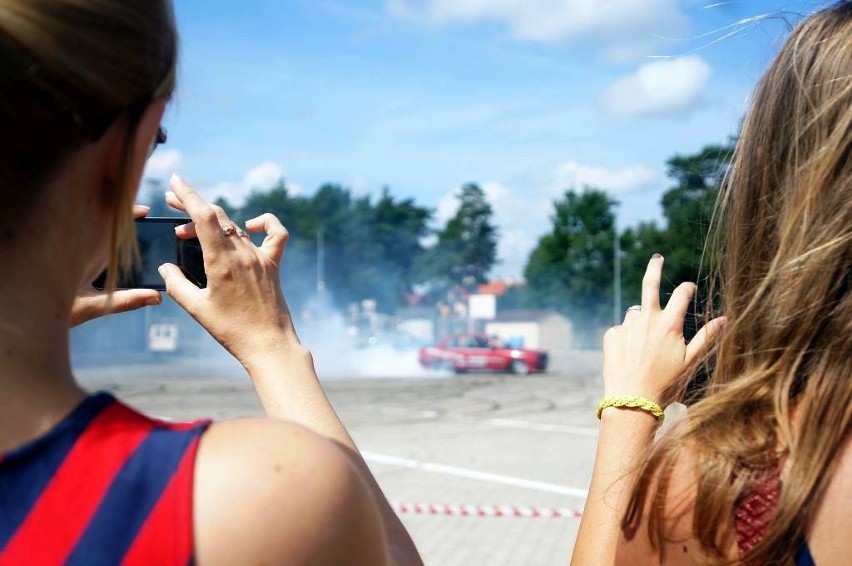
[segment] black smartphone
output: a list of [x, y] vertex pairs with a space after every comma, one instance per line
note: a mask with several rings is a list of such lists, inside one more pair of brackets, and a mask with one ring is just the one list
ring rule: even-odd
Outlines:
[[[189, 281], [201, 288], [206, 287], [207, 281], [203, 260], [202, 249], [198, 238], [184, 239], [178, 238], [175, 232], [175, 227], [189, 222], [189, 218], [140, 218], [135, 221], [140, 257], [140, 261], [132, 271], [121, 276], [117, 282], [117, 289], [145, 288], [165, 291], [165, 284], [157, 269], [163, 263], [172, 263], [180, 268]], [[104, 289], [106, 272], [104, 272], [92, 283], [96, 289]]]
[[[683, 404], [690, 405], [704, 397], [709, 379], [715, 365], [715, 360], [712, 355], [697, 366], [687, 384], [683, 399]], [[690, 301], [684, 321], [684, 338], [688, 344], [705, 324], [707, 302]]]

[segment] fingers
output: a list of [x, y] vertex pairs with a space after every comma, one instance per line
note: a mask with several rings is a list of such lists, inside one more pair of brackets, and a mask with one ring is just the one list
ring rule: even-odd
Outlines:
[[633, 307], [629, 307], [625, 313], [624, 324], [632, 320], [637, 319], [641, 316], [641, 310]]
[[205, 253], [208, 247], [212, 248], [221, 246], [225, 237], [222, 230], [223, 226], [227, 225], [230, 221], [222, 208], [211, 204], [204, 199], [187, 183], [177, 175], [173, 175], [170, 180], [170, 186], [173, 192], [193, 221], [197, 236], [205, 247]]
[[685, 360], [687, 365], [691, 366], [699, 360], [709, 350], [719, 337], [727, 321], [726, 317], [722, 316], [709, 321], [696, 335], [687, 346], [686, 351]]
[[697, 287], [694, 283], [688, 282], [680, 284], [673, 292], [664, 310], [669, 317], [679, 328], [683, 326], [684, 321], [690, 302], [693, 300]]
[[642, 310], [646, 312], [655, 312], [660, 310], [659, 292], [662, 275], [662, 269], [664, 261], [663, 256], [659, 254], [654, 254], [648, 264], [642, 283], [642, 295], [641, 302]]
[[266, 213], [258, 217], [251, 219], [246, 222], [246, 227], [249, 232], [265, 232], [266, 236], [260, 248], [270, 258], [277, 264], [279, 263], [287, 244], [289, 238], [289, 234], [287, 230], [276, 216], [270, 213]]
[[134, 204], [132, 210], [133, 218], [137, 219], [145, 217], [150, 211], [150, 207], [146, 205]]
[[147, 306], [156, 305], [162, 303], [162, 296], [158, 291], [146, 289], [130, 289], [126, 290], [120, 290], [113, 292], [110, 312], [115, 313], [127, 312]]
[[110, 293], [106, 291], [94, 292], [77, 298], [74, 303], [71, 316], [71, 325], [74, 326], [106, 315], [132, 311], [147, 306], [156, 305], [162, 303], [162, 296], [156, 290], [140, 289], [132, 289], [128, 290], [121, 290]]
[[183, 204], [174, 192], [175, 191], [165, 191], [165, 200], [168, 205], [173, 208], [180, 211], [186, 211], [185, 207]]
[[182, 239], [188, 239], [197, 237], [197, 233], [194, 222], [191, 221], [184, 224], [179, 225], [175, 227], [175, 232], [178, 237]]
[[158, 270], [165, 283], [167, 293], [181, 306], [191, 313], [191, 305], [197, 294], [202, 291], [185, 277], [182, 271], [177, 266], [167, 263], [160, 266]]

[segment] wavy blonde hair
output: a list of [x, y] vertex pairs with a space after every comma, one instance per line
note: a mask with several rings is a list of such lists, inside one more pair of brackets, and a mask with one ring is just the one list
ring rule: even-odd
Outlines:
[[[734, 540], [733, 517], [735, 507], [750, 490], [781, 469], [783, 484], [775, 513], [761, 542], [739, 560], [751, 563], [792, 563], [834, 470], [837, 455], [849, 437], [852, 418], [852, 2], [844, 1], [810, 16], [797, 26], [758, 85], [743, 125], [731, 169], [720, 196], [713, 228], [714, 257], [724, 259], [713, 279], [729, 322], [715, 349], [716, 365], [706, 398], [690, 408], [688, 415], [653, 447], [644, 464], [622, 526], [627, 536], [635, 536], [646, 512], [651, 545], [660, 550], [669, 535], [666, 526], [675, 510], [665, 505], [673, 471], [688, 451], [697, 480], [692, 531], [704, 551], [724, 562]], [[805, 416], [793, 424], [793, 409]]]
[[136, 187], [132, 186], [128, 168], [136, 122], [147, 105], [153, 98], [169, 98], [174, 90], [178, 42], [171, 0], [120, 1], [106, 0], [0, 0], [0, 130], [3, 142], [0, 154], [0, 224], [8, 229], [24, 222], [33, 214], [45, 183], [75, 149], [98, 138], [115, 121], [125, 116], [129, 123], [120, 171], [120, 181], [109, 196], [116, 211], [111, 232], [108, 284], [114, 285], [117, 271], [128, 267], [136, 256], [132, 208]]

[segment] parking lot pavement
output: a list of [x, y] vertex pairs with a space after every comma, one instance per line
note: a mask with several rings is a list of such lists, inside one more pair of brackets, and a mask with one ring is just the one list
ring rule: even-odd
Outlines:
[[[358, 379], [335, 376], [324, 381], [327, 393], [354, 437], [389, 500], [396, 504], [427, 565], [565, 565], [571, 552], [592, 467], [597, 430], [592, 408], [599, 396], [599, 355], [582, 353], [572, 365], [569, 353], [555, 372], [539, 376], [467, 375], [454, 377]], [[203, 416], [218, 419], [261, 415], [259, 404], [246, 379], [235, 374], [220, 374], [210, 377], [185, 363], [159, 366], [144, 366], [126, 370], [103, 368], [79, 372], [81, 380], [88, 388], [114, 390], [121, 398], [154, 416], [185, 420]]]

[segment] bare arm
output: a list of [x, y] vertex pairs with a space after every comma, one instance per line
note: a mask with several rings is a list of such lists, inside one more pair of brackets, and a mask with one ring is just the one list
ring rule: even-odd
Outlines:
[[644, 453], [652, 441], [657, 426], [655, 418], [641, 412], [605, 410], [602, 418], [593, 474], [573, 554], [571, 563], [578, 566], [615, 564], [617, 544], [621, 536], [620, 524], [628, 503]]
[[279, 280], [280, 263], [289, 236], [286, 230], [274, 215], [266, 214], [246, 223], [248, 231], [266, 233], [264, 241], [259, 248], [237, 230], [222, 231], [233, 225], [222, 209], [208, 204], [187, 184], [178, 178], [173, 178], [167, 200], [173, 207], [186, 210], [194, 221], [179, 228], [179, 235], [184, 237], [197, 236], [203, 245], [208, 284], [207, 289], [199, 289], [186, 280], [175, 266], [165, 266], [163, 273], [170, 295], [210, 332], [247, 370], [267, 414], [270, 418], [291, 420], [334, 442], [344, 449], [364, 478], [379, 508], [391, 557], [398, 564], [422, 564], [412, 540], [391, 507], [321, 387], [310, 354], [299, 342]]
[[195, 557], [202, 566], [225, 564], [347, 564], [371, 566], [389, 564], [382, 521], [373, 497], [361, 474], [335, 444], [293, 423], [271, 419], [216, 422], [202, 437], [195, 468], [194, 496]]
[[387, 500], [355, 444], [326, 397], [317, 378], [310, 353], [305, 349], [293, 348], [286, 355], [276, 359], [268, 359], [250, 369], [250, 374], [267, 415], [274, 418], [286, 419], [300, 424], [335, 442], [343, 448], [363, 475], [376, 499], [390, 546], [389, 551], [393, 564], [414, 565], [422, 563], [413, 541]]
[[[665, 309], [661, 308], [659, 297], [663, 258], [657, 254], [650, 262], [643, 280], [641, 311], [628, 311], [623, 324], [609, 330], [604, 339], [604, 363], [603, 372], [605, 396], [642, 396], [664, 407], [672, 400], [663, 398], [668, 386], [680, 378], [703, 354], [709, 343], [709, 336], [720, 328], [722, 320], [718, 319], [704, 327], [687, 346], [683, 337], [683, 322], [686, 310], [696, 287], [690, 283], [681, 284], [674, 292]], [[616, 564], [619, 544], [625, 544], [620, 527], [642, 462], [652, 442], [658, 424], [652, 415], [636, 409], [606, 408], [603, 412], [592, 480], [571, 563], [579, 566]], [[628, 564], [656, 563], [659, 559], [645, 548], [646, 552], [630, 553]], [[635, 538], [647, 539], [643, 531]]]

